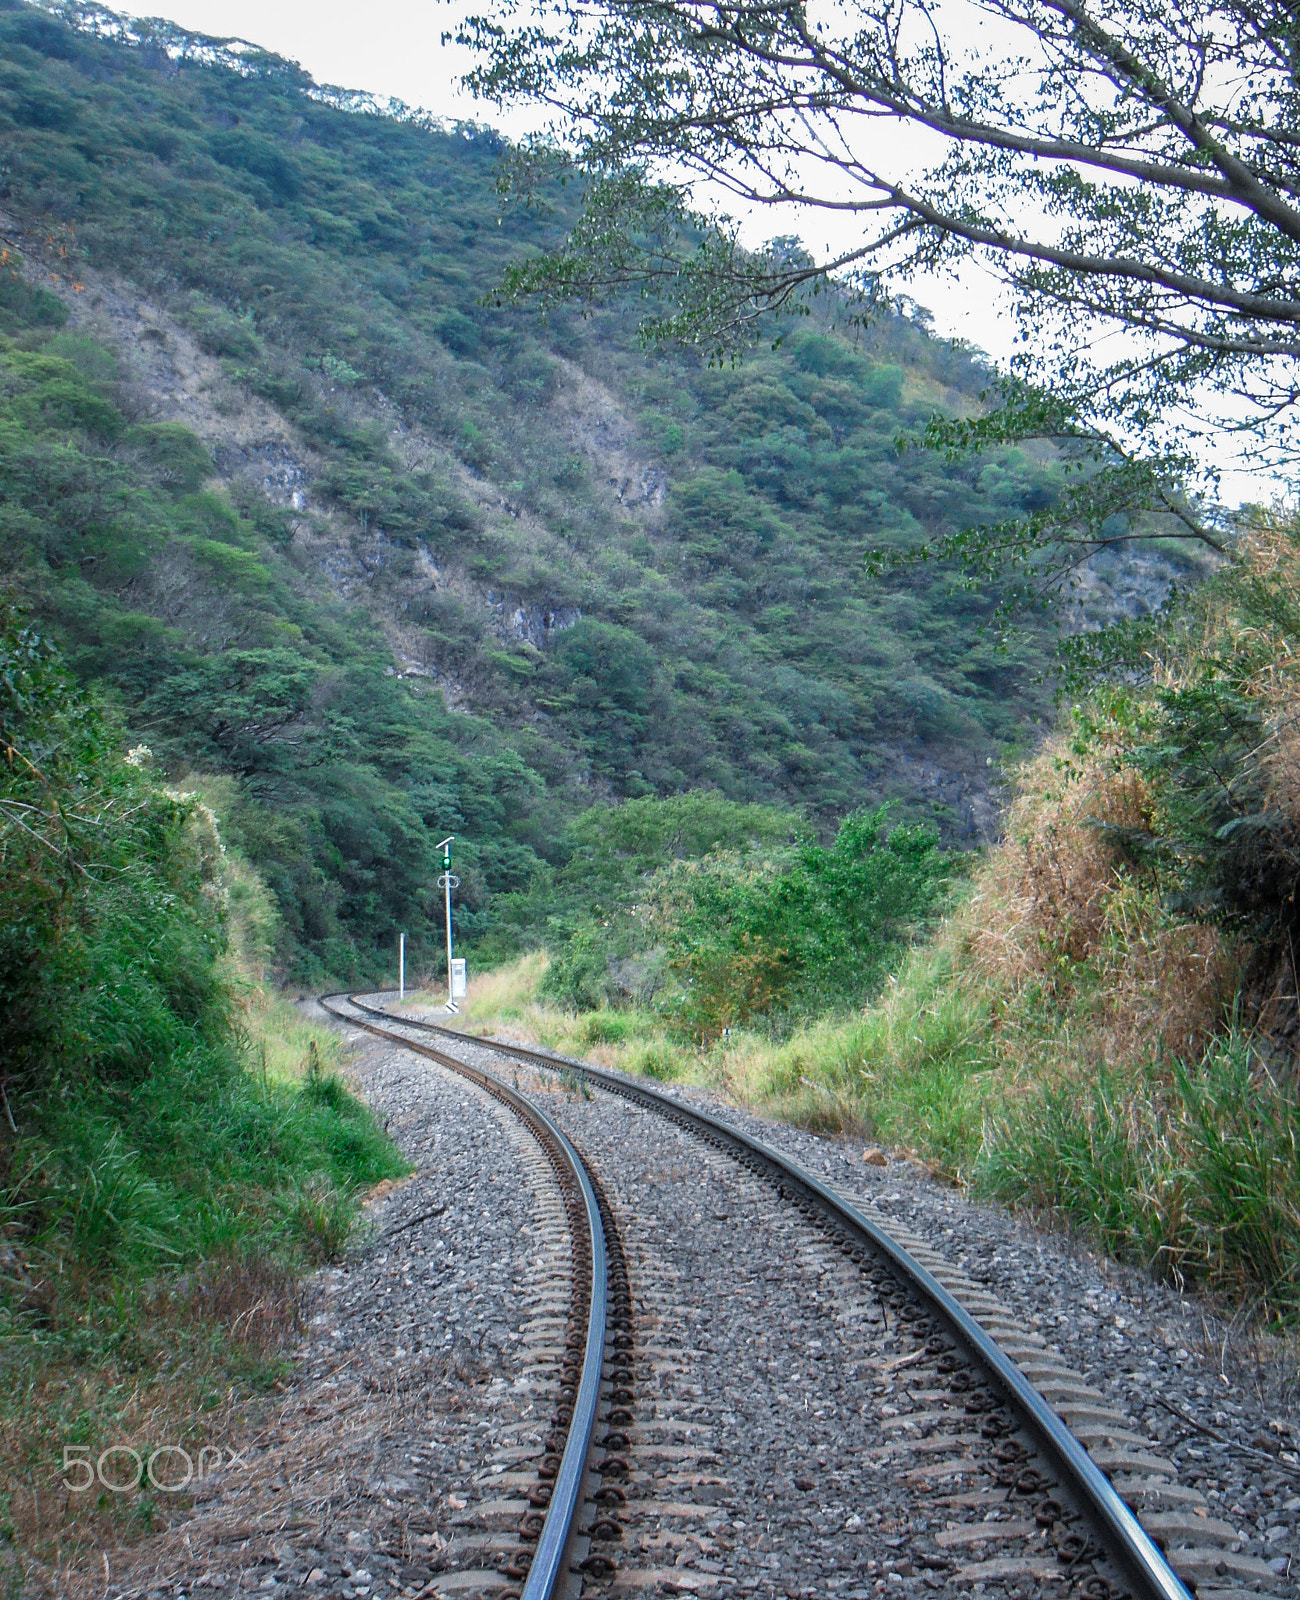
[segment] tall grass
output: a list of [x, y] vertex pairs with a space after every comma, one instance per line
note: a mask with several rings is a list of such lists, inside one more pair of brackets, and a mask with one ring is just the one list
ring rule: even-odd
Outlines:
[[940, 944], [913, 951], [875, 1005], [852, 1017], [824, 1019], [780, 1040], [754, 1033], [735, 1035], [719, 1044], [712, 1061], [715, 1076], [738, 1099], [798, 1123], [829, 1132], [857, 1132], [913, 1152], [942, 1177], [955, 1182], [969, 1172], [980, 1147], [983, 1103], [1007, 1069], [990, 1047], [987, 1001], [954, 983], [952, 952]]
[[344, 1077], [351, 1053], [342, 1033], [313, 1020], [283, 994], [260, 984], [246, 991], [242, 1019], [247, 1061], [270, 1082], [297, 1088], [311, 1075], [337, 1079]]
[[[526, 1037], [553, 1049], [656, 1080], [693, 1082], [796, 1123], [830, 1132], [856, 1131], [912, 1149], [946, 1177], [956, 1179], [970, 1168], [979, 1146], [983, 1100], [998, 1064], [988, 1045], [986, 1008], [976, 998], [952, 988], [951, 957], [938, 947], [925, 946], [908, 958], [901, 980], [891, 980], [879, 1005], [859, 1014], [822, 1019], [781, 1037], [755, 1029], [732, 1029], [710, 1044], [674, 1027], [674, 1019], [643, 1007], [604, 1008], [583, 1012], [568, 1011], [544, 999], [545, 955], [536, 953], [473, 979], [459, 1026], [471, 1032]], [[412, 1008], [437, 1003], [433, 994], [413, 997]]]
[[72, 1496], [59, 1489], [63, 1446], [205, 1441], [213, 1419], [276, 1377], [296, 1325], [300, 1275], [342, 1248], [366, 1186], [408, 1170], [405, 1161], [338, 1076], [338, 1042], [259, 994], [252, 971], [269, 946], [264, 887], [224, 849], [213, 811], [194, 793], [162, 790], [147, 775], [142, 748], [123, 759], [114, 726], [63, 673], [54, 652], [0, 602], [0, 1143], [0, 1507], [0, 1573], [40, 1563], [50, 1551], [147, 1527], [148, 1496]]
[[253, 1040], [177, 1049], [125, 1094], [114, 1085], [86, 1085], [73, 1104], [52, 1106], [10, 1149], [11, 1175], [0, 1196], [20, 1224], [21, 1248], [31, 1270], [59, 1277], [75, 1272], [154, 1270], [223, 1253], [252, 1251], [292, 1256], [300, 1243], [281, 1198], [307, 1182], [326, 1183], [345, 1199], [380, 1179], [405, 1171], [402, 1160], [367, 1111], [334, 1076], [290, 1080], [263, 1067], [276, 1052]]
[[538, 956], [473, 980], [465, 1020], [471, 1031], [527, 1037], [560, 1051], [654, 1078], [697, 1082], [747, 1106], [819, 1131], [864, 1136], [914, 1156], [941, 1178], [985, 1198], [1031, 1210], [1172, 1281], [1224, 1291], [1277, 1317], [1300, 1315], [1300, 1098], [1294, 1074], [1271, 1069], [1240, 1028], [1217, 1036], [1194, 1058], [1131, 1056], [1108, 1066], [1088, 1019], [1106, 1011], [1085, 971], [1067, 974], [1069, 1004], [1031, 984], [1011, 985], [987, 964], [969, 961], [971, 930], [988, 909], [978, 884], [933, 942], [912, 952], [876, 1003], [855, 1016], [822, 1019], [783, 1038], [737, 1029], [712, 1046], [698, 1046], [650, 1011], [631, 1009], [568, 1013], [533, 999], [543, 967]]
[[1236, 1029], [1213, 1041], [1199, 1061], [1162, 1067], [1147, 1062], [1104, 1068], [1092, 1076], [1039, 1084], [995, 1113], [978, 1167], [978, 1188], [1002, 1200], [1031, 1206], [1079, 1229], [1121, 1259], [1133, 1261], [1177, 1282], [1202, 1282], [1261, 1303], [1276, 1314], [1294, 1316], [1300, 1309], [1300, 1105], [1293, 1074], [1272, 1072], [1247, 1039]]

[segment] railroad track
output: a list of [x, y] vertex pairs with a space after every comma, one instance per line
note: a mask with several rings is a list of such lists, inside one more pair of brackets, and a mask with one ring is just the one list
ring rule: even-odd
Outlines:
[[[604, 1447], [592, 1461], [598, 1415], [603, 1411], [607, 1421], [633, 1398], [618, 1375], [630, 1364], [630, 1300], [625, 1259], [612, 1213], [599, 1185], [566, 1135], [534, 1102], [477, 1068], [348, 1015], [334, 995], [322, 997], [321, 1005], [334, 1016], [396, 1042], [460, 1074], [509, 1108], [531, 1132], [553, 1171], [566, 1210], [572, 1271], [564, 1341], [556, 1351], [556, 1394], [547, 1437], [528, 1493], [513, 1538], [493, 1540], [501, 1577], [522, 1582], [521, 1600], [551, 1600], [568, 1592], [573, 1574], [587, 1572], [598, 1577], [613, 1569], [613, 1563], [590, 1546], [619, 1538], [621, 1531], [605, 1505], [617, 1492], [611, 1484], [594, 1490], [591, 1475], [615, 1476], [614, 1455]], [[596, 1514], [582, 1518], [589, 1503]]]
[[[858, 1422], [850, 1451], [860, 1483], [904, 1484], [931, 1516], [913, 1520], [891, 1567], [872, 1561], [857, 1593], [975, 1586], [1015, 1596], [1082, 1596], [1086, 1600], [1188, 1600], [1189, 1584], [1203, 1600], [1236, 1600], [1280, 1585], [1271, 1568], [1239, 1551], [1235, 1529], [1211, 1516], [1207, 1504], [1098, 1391], [923, 1242], [836, 1191], [768, 1145], [642, 1082], [546, 1051], [466, 1035], [428, 1022], [393, 1015], [357, 996], [324, 1001], [335, 1015], [465, 1075], [513, 1107], [581, 1169], [574, 1144], [532, 1099], [463, 1057], [484, 1052], [552, 1080], [555, 1074], [671, 1124], [681, 1141], [698, 1149], [731, 1206], [770, 1214], [773, 1188], [783, 1201], [791, 1253], [808, 1258], [839, 1311], [848, 1350], [872, 1376], [878, 1437], [869, 1440]], [[527, 1548], [502, 1566], [502, 1581], [525, 1576], [523, 1600], [551, 1600], [582, 1583], [589, 1592], [729, 1592], [718, 1542], [693, 1534], [700, 1559], [680, 1562], [691, 1546], [674, 1520], [733, 1503], [719, 1453], [662, 1442], [692, 1436], [690, 1328], [669, 1329], [678, 1293], [658, 1285], [669, 1252], [663, 1239], [639, 1246], [638, 1328], [632, 1327], [633, 1294], [626, 1242], [615, 1225], [614, 1210], [589, 1167], [564, 1181], [582, 1191], [614, 1265], [604, 1296], [612, 1314], [608, 1343], [598, 1351], [590, 1319], [584, 1339], [576, 1324], [600, 1303], [599, 1278], [586, 1270], [587, 1297], [574, 1293], [565, 1350], [586, 1350], [582, 1371], [562, 1370], [576, 1401], [562, 1436], [534, 1469], [556, 1475], [550, 1494], [540, 1476], [519, 1530]], [[711, 1519], [743, 1542], [762, 1522]], [[599, 1164], [606, 1169], [631, 1147], [617, 1132]], [[584, 1387], [597, 1401], [589, 1416], [575, 1405]], [[849, 1516], [841, 1541], [849, 1545], [862, 1518]], [[641, 1223], [624, 1207], [624, 1229]]]

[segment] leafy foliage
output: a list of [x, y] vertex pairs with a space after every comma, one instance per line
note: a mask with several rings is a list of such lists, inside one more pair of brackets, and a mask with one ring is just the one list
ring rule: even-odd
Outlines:
[[[556, 114], [548, 133], [512, 162], [509, 184], [530, 199], [562, 172], [584, 192], [584, 209], [561, 245], [507, 268], [504, 291], [517, 301], [604, 304], [637, 288], [649, 303], [641, 335], [730, 353], [768, 335], [774, 313], [810, 314], [819, 296], [849, 297], [866, 324], [887, 316], [919, 282], [973, 263], [1002, 283], [1019, 338], [983, 417], [933, 418], [925, 436], [967, 462], [988, 444], [1051, 443], [1076, 471], [1069, 491], [1000, 524], [938, 535], [918, 551], [881, 548], [882, 566], [933, 556], [965, 562], [973, 580], [1011, 578], [1016, 599], [1054, 598], [1090, 557], [1173, 537], [1187, 556], [1230, 548], [1215, 501], [1224, 444], [1234, 434], [1245, 460], [1294, 463], [1300, 317], [1294, 292], [1300, 215], [1295, 203], [1296, 96], [1290, 16], [1225, 0], [1136, 10], [1084, 3], [1003, 5], [990, 29], [978, 5], [959, 5], [939, 28], [922, 0], [849, 4], [814, 25], [801, 9], [668, 0], [649, 9], [623, 0], [526, 6], [507, 0], [462, 24], [459, 39], [480, 53], [471, 83], [487, 100], [544, 104]], [[828, 212], [836, 243], [818, 259], [790, 236], [746, 249], [737, 220], [701, 216], [693, 196], [716, 185], [753, 214]]]
[[0, 1002], [4, 1038], [0, 1072], [24, 1091], [56, 1094], [65, 1078], [91, 1074], [130, 1084], [156, 1059], [185, 1046], [196, 1029], [199, 1040], [223, 1033], [215, 958], [222, 939], [217, 906], [204, 891], [205, 864], [188, 833], [186, 808], [153, 789], [115, 753], [111, 728], [76, 691], [45, 639], [20, 623], [8, 607], [0, 618], [0, 869], [3, 879], [0, 921]]
[[[597, 802], [711, 791], [737, 803], [801, 808], [828, 835], [846, 812], [891, 798], [920, 818], [916, 773], [924, 773], [948, 836], [969, 840], [986, 763], [1027, 742], [1046, 708], [1043, 632], [1001, 650], [984, 634], [999, 594], [972, 592], [950, 563], [868, 576], [869, 549], [909, 550], [977, 523], [997, 524], [1059, 491], [1055, 469], [1012, 449], [960, 467], [894, 448], [899, 430], [976, 403], [984, 368], [899, 314], [858, 342], [820, 321], [739, 368], [709, 368], [693, 353], [648, 358], [636, 343], [637, 305], [617, 302], [588, 320], [560, 310], [544, 322], [481, 300], [482, 286], [563, 233], [576, 201], [559, 183], [545, 190], [550, 212], [498, 206], [499, 138], [317, 88], [292, 64], [95, 10], [48, 14], [23, 6], [0, 15], [0, 121], [7, 149], [4, 202], [25, 227], [26, 273], [4, 280], [9, 346], [0, 350], [0, 533], [7, 570], [82, 680], [102, 683], [166, 772], [234, 775], [226, 831], [269, 880], [282, 914], [281, 966], [303, 980], [385, 974], [399, 927], [416, 962], [440, 942], [432, 842], [456, 833], [460, 936], [490, 955], [545, 936], [550, 876], [567, 870], [570, 819]], [[221, 405], [270, 407], [303, 461], [303, 492], [250, 468], [217, 429], [200, 441], [165, 409], [140, 351], [116, 358], [90, 273], [119, 274], [158, 310], [157, 349], [181, 328], [212, 358]], [[387, 669], [396, 640], [419, 669], [400, 678]], [[58, 296], [34, 284], [34, 267], [58, 280]]]
[[[521, 6], [508, 1], [461, 25], [460, 39], [481, 52], [472, 83], [486, 99], [541, 103], [556, 112], [554, 151], [539, 146], [519, 164], [526, 189], [571, 154], [590, 186], [585, 210], [564, 247], [517, 273], [515, 288], [592, 297], [639, 282], [675, 299], [674, 316], [654, 318], [650, 330], [727, 343], [760, 325], [764, 309], [803, 302], [833, 281], [853, 283], [872, 312], [918, 276], [973, 259], [1005, 282], [1023, 335], [1013, 371], [1087, 419], [1146, 434], [1197, 409], [1210, 424], [1240, 425], [1234, 403], [1244, 398], [1276, 447], [1292, 451], [1298, 316], [1293, 290], [1300, 216], [1293, 202], [1297, 100], [1289, 13], [1221, 0], [1129, 10], [1077, 1], [1003, 5], [987, 30], [979, 6], [957, 7], [939, 28], [921, 0], [889, 5], [851, 4], [816, 22], [797, 7], [678, 3]], [[825, 208], [850, 225], [833, 257], [818, 263], [789, 238], [752, 253], [738, 248], [735, 223], [710, 226], [689, 211], [692, 182], [704, 179], [754, 207]]]
[[940, 903], [954, 867], [939, 848], [936, 831], [921, 827], [888, 827], [884, 810], [847, 816], [829, 848], [807, 843], [786, 863], [714, 855], [669, 872], [656, 884], [657, 926], [667, 948], [670, 965], [683, 984], [682, 1013], [694, 1033], [707, 1036], [773, 1012], [812, 1014], [864, 1003]]
[[205, 1406], [267, 1380], [296, 1317], [295, 1277], [342, 1246], [356, 1218], [359, 1191], [406, 1166], [370, 1113], [333, 1078], [299, 1087], [269, 1075], [236, 1025], [238, 999], [225, 954], [230, 903], [225, 853], [209, 812], [192, 797], [158, 790], [143, 768], [144, 751], [121, 757], [119, 727], [72, 679], [47, 641], [7, 601], [0, 605], [0, 1296], [0, 1339], [7, 1385], [0, 1403], [6, 1442], [0, 1465], [6, 1574], [50, 1539], [66, 1554], [98, 1513], [89, 1497], [53, 1512], [33, 1482], [31, 1463], [54, 1459], [65, 1440], [131, 1437], [129, 1416], [141, 1396], [154, 1428], [165, 1415], [187, 1441], [206, 1432]]
[[226, 947], [222, 847], [207, 813], [193, 800], [159, 792], [139, 767], [117, 754], [116, 729], [74, 684], [48, 643], [6, 605], [0, 616], [0, 1063], [5, 1126], [0, 1127], [0, 1227], [37, 1273], [64, 1255], [87, 1273], [201, 1258], [223, 1250], [293, 1248], [293, 1224], [280, 1213], [276, 1192], [315, 1175], [345, 1206], [357, 1186], [401, 1168], [366, 1112], [345, 1093], [289, 1095], [252, 1077], [238, 1046], [229, 980], [219, 961]]
[[1295, 586], [1300, 567], [1295, 525], [1261, 521], [1243, 532], [1239, 560], [1185, 599], [1165, 624], [1115, 629], [1107, 638], [1081, 642], [1074, 656], [1081, 667], [1088, 659], [1104, 685], [1078, 709], [1074, 750], [1079, 759], [1104, 749], [1116, 770], [1138, 774], [1148, 798], [1140, 816], [1126, 826], [1098, 824], [1106, 841], [1133, 873], [1157, 887], [1169, 909], [1271, 947], [1288, 938], [1295, 926], [1297, 884], [1300, 879], [1300, 803], [1294, 722], [1299, 690], [1292, 665], [1292, 642], [1300, 625]]
[[646, 1000], [664, 986], [663, 961], [653, 947], [657, 931], [649, 917], [658, 878], [678, 865], [726, 852], [743, 859], [766, 847], [785, 848], [806, 832], [806, 824], [794, 812], [732, 801], [707, 790], [661, 799], [645, 797], [614, 806], [594, 806], [571, 821], [565, 839], [567, 859], [560, 870], [535, 883], [529, 895], [503, 904], [501, 914], [525, 927], [544, 924], [551, 958], [543, 983], [544, 993], [561, 1004], [584, 1012], [600, 1006], [626, 1004], [630, 994]]
[[745, 1024], [786, 1027], [793, 1019], [865, 1004], [905, 949], [930, 923], [959, 865], [930, 826], [889, 826], [886, 808], [853, 813], [842, 822], [830, 847], [815, 843], [796, 814], [694, 794], [677, 800], [635, 800], [614, 808], [593, 808], [570, 826], [571, 860], [545, 889], [551, 959], [540, 989], [545, 997], [574, 1010], [616, 1015], [619, 1008], [651, 1007], [672, 1027], [704, 1039]]

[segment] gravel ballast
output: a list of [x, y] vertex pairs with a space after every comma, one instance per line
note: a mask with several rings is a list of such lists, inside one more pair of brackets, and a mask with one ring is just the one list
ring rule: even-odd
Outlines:
[[[583, 1093], [465, 1041], [455, 1051], [538, 1098], [601, 1175], [627, 1250], [635, 1304], [635, 1405], [617, 1570], [587, 1591], [811, 1597], [925, 1593], [1064, 1594], [1059, 1525], [1045, 1528], [995, 1480], [1011, 1436], [991, 1433], [953, 1371], [902, 1326], [840, 1249], [745, 1169], [676, 1126], [613, 1096]], [[546, 1358], [561, 1331], [569, 1284], [564, 1213], [546, 1164], [512, 1114], [450, 1071], [359, 1035], [355, 1080], [419, 1170], [372, 1205], [373, 1235], [312, 1285], [306, 1336], [282, 1407], [245, 1452], [248, 1468], [208, 1483], [192, 1507], [174, 1506], [170, 1529], [112, 1561], [112, 1582], [70, 1579], [58, 1593], [129, 1597], [252, 1590], [353, 1598], [507, 1593], [499, 1565], [550, 1397]], [[1131, 1430], [1125, 1460], [1171, 1459], [1218, 1551], [1198, 1583], [1203, 1596], [1251, 1590], [1290, 1597], [1300, 1497], [1300, 1427], [1290, 1369], [1273, 1349], [1223, 1327], [1206, 1306], [938, 1184], [913, 1161], [866, 1162], [867, 1147], [770, 1122], [694, 1088], [671, 1093], [762, 1138], [886, 1219], [1002, 1319], [1030, 1362], [1068, 1364]], [[1151, 1504], [1173, 1527], [1189, 1508]]]

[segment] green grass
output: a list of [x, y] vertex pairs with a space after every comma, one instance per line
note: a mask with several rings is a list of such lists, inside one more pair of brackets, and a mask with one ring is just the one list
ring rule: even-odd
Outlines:
[[975, 1196], [1033, 1212], [1166, 1279], [1227, 1294], [1276, 1319], [1300, 1315], [1300, 1097], [1293, 1075], [1269, 1069], [1254, 1040], [1236, 1030], [1219, 1037], [1198, 1060], [1091, 1067], [1073, 1031], [1077, 1020], [1070, 1012], [1055, 1017], [1038, 992], [1015, 1014], [995, 976], [970, 964], [957, 928], [950, 922], [935, 940], [912, 951], [875, 1003], [856, 1015], [818, 1020], [783, 1038], [739, 1029], [710, 1046], [698, 1046], [649, 1009], [565, 1012], [536, 1000], [545, 966], [537, 956], [474, 980], [465, 1022], [472, 1031], [501, 1032], [654, 1079], [699, 1082], [740, 1104], [818, 1131], [867, 1137], [912, 1155], [943, 1180], [967, 1187]]
[[1026, 1205], [1064, 1221], [1121, 1259], [1133, 1261], [1172, 1281], [1210, 1283], [1289, 1321], [1300, 1311], [1300, 1109], [1293, 1075], [1271, 1072], [1248, 1038], [1236, 1031], [1214, 1041], [1199, 1062], [1160, 1066], [1143, 1062], [1108, 1068], [1086, 1079], [1048, 1082], [1004, 1106], [994, 1121], [976, 1176], [980, 1191], [1011, 1204]]
[[91, 1085], [68, 1110], [58, 1107], [12, 1150], [14, 1177], [6, 1189], [9, 1208], [37, 1219], [27, 1228], [26, 1251], [56, 1268], [147, 1270], [248, 1248], [293, 1252], [300, 1243], [281, 1197], [309, 1180], [348, 1195], [406, 1168], [368, 1111], [334, 1077], [306, 1077], [298, 1087], [261, 1077], [259, 1058], [230, 1046], [197, 1045], [174, 1053], [129, 1091]]
[[942, 1177], [959, 1182], [970, 1170], [979, 1151], [984, 1104], [1005, 1073], [989, 1048], [987, 1014], [981, 1002], [953, 985], [950, 961], [940, 946], [924, 946], [908, 955], [897, 978], [890, 979], [877, 1003], [856, 1014], [819, 1020], [780, 1040], [756, 1031], [736, 1033], [715, 1047], [712, 1064], [715, 1075], [736, 1097], [794, 1122], [826, 1131], [857, 1132], [915, 1153]]
[[61, 1487], [65, 1447], [206, 1443], [219, 1422], [228, 1440], [247, 1399], [276, 1380], [297, 1327], [300, 1278], [343, 1248], [366, 1187], [406, 1172], [406, 1162], [343, 1082], [338, 1039], [264, 998], [237, 964], [265, 946], [267, 896], [249, 867], [225, 850], [210, 810], [154, 787], [138, 765], [121, 757], [118, 731], [10, 609], [0, 605], [0, 800], [0, 1327], [0, 1494], [14, 1573], [74, 1557], [79, 1547], [145, 1532], [152, 1516], [148, 1494], [67, 1494]]
[[94, 1092], [12, 1149], [10, 1178], [0, 1200], [0, 1237], [21, 1238], [17, 1276], [6, 1272], [0, 1292], [0, 1359], [7, 1377], [0, 1399], [0, 1484], [23, 1565], [47, 1560], [54, 1540], [68, 1552], [136, 1536], [150, 1529], [148, 1493], [54, 1497], [64, 1445], [196, 1446], [227, 1441], [262, 1395], [288, 1373], [287, 1350], [297, 1334], [301, 1275], [344, 1250], [367, 1188], [410, 1167], [339, 1074], [347, 1065], [339, 1037], [273, 999], [254, 1006], [247, 1036], [238, 1044], [198, 1045], [161, 1063], [129, 1096]]

